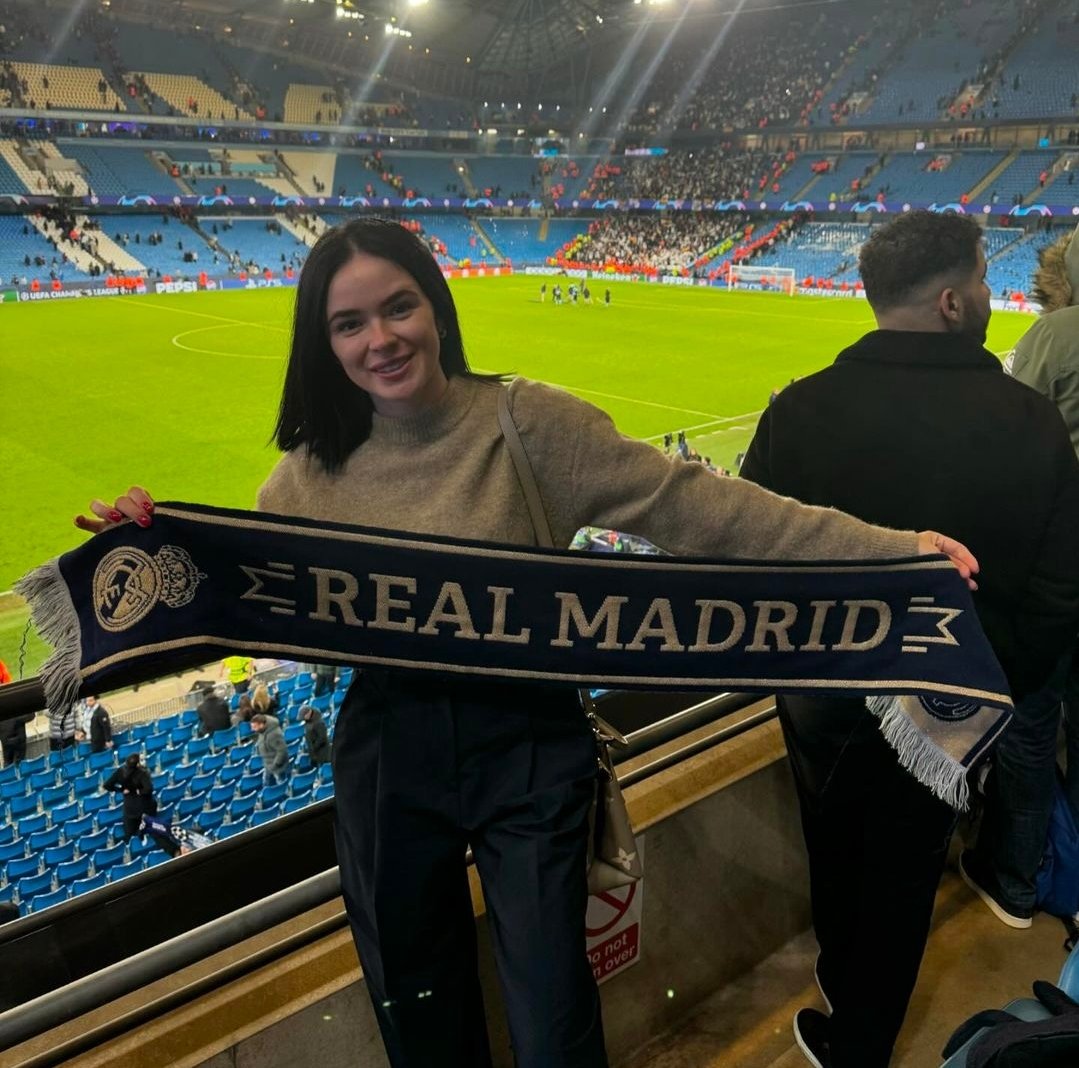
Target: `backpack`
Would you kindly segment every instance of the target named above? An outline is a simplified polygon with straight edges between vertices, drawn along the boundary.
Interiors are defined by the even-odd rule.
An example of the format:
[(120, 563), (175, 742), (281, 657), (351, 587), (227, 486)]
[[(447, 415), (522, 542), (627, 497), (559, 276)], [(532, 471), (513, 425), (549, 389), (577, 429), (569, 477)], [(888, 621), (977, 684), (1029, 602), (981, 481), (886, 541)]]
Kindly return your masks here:
[(965, 1061), (967, 1068), (1072, 1068), (1079, 1063), (1079, 1005), (1057, 987), (1041, 980), (1032, 984), (1035, 996), (1050, 1016), (1035, 1020), (1025, 1020), (1005, 1010), (987, 1010), (973, 1016), (957, 1029), (943, 1050), (943, 1057), (950, 1058), (974, 1037)]
[(1058, 767), (1054, 793), (1054, 801), (1048, 830), (1046, 846), (1037, 875), (1037, 907), (1048, 913), (1061, 918), (1070, 919), (1079, 913), (1079, 829), (1064, 790), (1062, 778)]

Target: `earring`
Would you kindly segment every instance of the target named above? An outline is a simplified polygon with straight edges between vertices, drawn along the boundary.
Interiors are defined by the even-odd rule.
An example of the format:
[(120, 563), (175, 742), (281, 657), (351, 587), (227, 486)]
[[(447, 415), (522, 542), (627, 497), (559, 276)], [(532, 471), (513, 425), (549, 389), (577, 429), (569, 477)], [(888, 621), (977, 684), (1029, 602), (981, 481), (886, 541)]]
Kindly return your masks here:
[(438, 337), (443, 340), (447, 335), (447, 331), (446, 331), (445, 327), (439, 327), (437, 331)]

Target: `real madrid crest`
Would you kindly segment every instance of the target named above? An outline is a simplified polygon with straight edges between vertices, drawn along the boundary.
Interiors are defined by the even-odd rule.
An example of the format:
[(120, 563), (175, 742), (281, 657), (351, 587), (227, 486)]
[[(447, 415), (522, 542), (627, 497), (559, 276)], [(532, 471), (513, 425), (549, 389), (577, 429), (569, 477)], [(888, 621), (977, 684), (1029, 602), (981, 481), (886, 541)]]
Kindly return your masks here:
[(207, 577), (199, 571), (188, 553), (178, 546), (164, 545), (154, 556), (128, 545), (108, 552), (98, 564), (93, 576), (93, 590), (95, 615), (101, 627), (111, 633), (126, 630), (141, 621), (159, 601), (173, 608), (182, 607), (193, 600), (200, 580)]

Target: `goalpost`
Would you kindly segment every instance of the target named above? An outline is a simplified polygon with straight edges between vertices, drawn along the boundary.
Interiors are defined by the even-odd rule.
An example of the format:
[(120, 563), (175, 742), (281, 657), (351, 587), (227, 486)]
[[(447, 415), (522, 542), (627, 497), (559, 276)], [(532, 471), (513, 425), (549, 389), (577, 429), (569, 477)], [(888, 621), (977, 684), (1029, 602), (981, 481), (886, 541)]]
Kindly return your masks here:
[(784, 292), (792, 297), (796, 290), (795, 269), (787, 267), (762, 267), (735, 263), (730, 266), (727, 282), (729, 291), (740, 287), (771, 291)]

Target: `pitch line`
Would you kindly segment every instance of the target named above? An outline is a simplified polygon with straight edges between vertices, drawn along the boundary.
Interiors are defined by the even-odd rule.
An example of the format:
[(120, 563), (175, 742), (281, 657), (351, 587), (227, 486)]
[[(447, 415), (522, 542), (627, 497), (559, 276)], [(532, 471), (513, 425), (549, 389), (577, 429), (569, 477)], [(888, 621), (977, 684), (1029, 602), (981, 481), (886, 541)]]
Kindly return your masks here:
[[(814, 316), (776, 312), (768, 312), (737, 308), (725, 308), (718, 305), (711, 306), (700, 305), (701, 310), (770, 318), (784, 318), (802, 320), (811, 319), (815, 322), (828, 322), (839, 323), (850, 326), (861, 326), (874, 324), (875, 320), (852, 320), (826, 316)], [(631, 308), (643, 307), (654, 308), (670, 311), (670, 306), (646, 301), (628, 301), (625, 306)]]
[[(740, 415), (722, 418), (684, 428), (684, 432), (688, 434), (721, 426), (726, 423), (735, 422), (739, 420), (752, 418), (760, 415), (762, 410), (748, 412)], [(747, 428), (743, 426), (733, 426), (720, 429), (712, 430), (712, 433), (721, 433)], [(642, 439), (648, 442), (661, 441), (665, 435), (660, 433)]]
[(172, 306), (150, 303), (144, 298), (138, 301), (126, 302), (120, 302), (125, 306), (150, 308), (174, 313), (178, 313), (210, 319), (234, 325), (241, 325), (285, 333), (290, 332), (282, 327), (215, 315)]
[(233, 358), (261, 360), (268, 360), (279, 362), (286, 357), (261, 354), (248, 354), (196, 348), (182, 343), (180, 339), (199, 333), (221, 329), (221, 326), (211, 325), (184, 331), (172, 337), (171, 342), (175, 347), (197, 354), (202, 354)]

